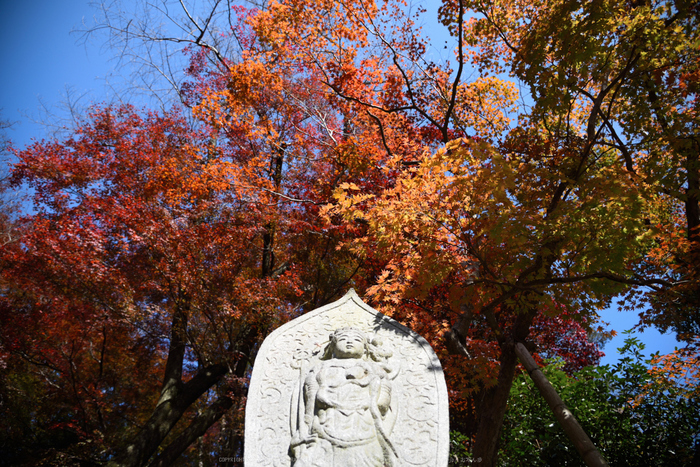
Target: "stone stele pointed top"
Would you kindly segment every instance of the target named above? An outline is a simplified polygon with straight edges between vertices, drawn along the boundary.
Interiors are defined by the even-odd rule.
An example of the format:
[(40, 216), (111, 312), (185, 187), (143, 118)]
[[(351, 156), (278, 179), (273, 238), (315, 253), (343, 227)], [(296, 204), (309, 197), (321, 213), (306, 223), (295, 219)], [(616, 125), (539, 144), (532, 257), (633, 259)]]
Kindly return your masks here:
[(249, 388), (245, 420), (245, 451), (244, 462), (246, 467), (277, 467), (406, 466), (443, 467), (448, 465), (449, 445), (449, 424), (447, 391), (440, 362), (427, 341), (416, 333), (365, 304), (351, 289), (342, 299), (299, 317), (277, 329), (266, 338), (257, 355)]

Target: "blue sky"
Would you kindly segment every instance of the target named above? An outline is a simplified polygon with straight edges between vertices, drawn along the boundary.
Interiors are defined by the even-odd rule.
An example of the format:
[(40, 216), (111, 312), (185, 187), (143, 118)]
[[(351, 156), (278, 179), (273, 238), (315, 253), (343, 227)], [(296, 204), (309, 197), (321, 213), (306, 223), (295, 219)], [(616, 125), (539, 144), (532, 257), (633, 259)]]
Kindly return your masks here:
[[(59, 113), (67, 90), (74, 96), (83, 96), (78, 103), (85, 106), (105, 100), (107, 95), (106, 79), (121, 70), (115, 70), (117, 62), (110, 59), (113, 53), (97, 42), (86, 45), (80, 44), (80, 34), (70, 32), (80, 28), (83, 21), (90, 23), (95, 12), (87, 0), (0, 0), (0, 61), (3, 65), (0, 69), (0, 118), (14, 123), (7, 134), (16, 146), (21, 148), (35, 139), (39, 140), (48, 136), (48, 129), (43, 125), (32, 120), (45, 120), (42, 104)], [(620, 333), (638, 323), (636, 314), (609, 309), (602, 312), (602, 317), (620, 334), (606, 345), (604, 363), (614, 363), (618, 358), (616, 348), (621, 347), (625, 336)], [(652, 328), (641, 334), (636, 334), (646, 345), (646, 355), (658, 351), (665, 353), (671, 352), (677, 344), (674, 337), (669, 334), (663, 335)]]
[(100, 46), (86, 48), (76, 43), (80, 36), (70, 32), (80, 27), (83, 17), (90, 19), (93, 13), (87, 0), (58, 1), (54, 0), (0, 0), (0, 60), (3, 65), (0, 69), (0, 107), (3, 119), (13, 122), (13, 126), (8, 133), (11, 140), (20, 147), (25, 145), (33, 138), (40, 139), (46, 134), (46, 128), (38, 123), (32, 123), (32, 119), (45, 120), (40, 102), (52, 108), (58, 108), (63, 101), (62, 97), (69, 89), (75, 96), (89, 93), (97, 99), (104, 88), (102, 79), (108, 75), (112, 69), (108, 53), (100, 53)]

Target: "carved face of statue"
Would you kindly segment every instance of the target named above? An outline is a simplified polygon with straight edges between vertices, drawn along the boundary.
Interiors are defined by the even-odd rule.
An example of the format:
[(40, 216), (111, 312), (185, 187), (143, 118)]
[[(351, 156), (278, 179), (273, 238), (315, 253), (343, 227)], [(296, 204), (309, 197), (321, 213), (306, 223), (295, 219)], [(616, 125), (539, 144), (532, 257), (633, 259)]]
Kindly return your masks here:
[(365, 339), (360, 332), (344, 331), (336, 334), (334, 338), (334, 356), (341, 359), (350, 358), (361, 358), (365, 351)]

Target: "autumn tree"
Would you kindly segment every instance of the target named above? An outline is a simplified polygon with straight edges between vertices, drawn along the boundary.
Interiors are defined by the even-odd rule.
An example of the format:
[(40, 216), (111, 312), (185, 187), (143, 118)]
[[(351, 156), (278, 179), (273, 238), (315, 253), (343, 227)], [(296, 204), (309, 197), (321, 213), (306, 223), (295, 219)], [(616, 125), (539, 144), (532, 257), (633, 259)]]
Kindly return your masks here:
[[(556, 303), (580, 317), (595, 316), (595, 309), (604, 307), (615, 292), (644, 290), (627, 286), (651, 286), (650, 303), (662, 306), (647, 315), (648, 322), (667, 323), (680, 313), (686, 316), (678, 322), (692, 329), (694, 289), (695, 212), (697, 208), (697, 150), (691, 149), (696, 136), (695, 22), (694, 5), (579, 5), (563, 2), (517, 4), (444, 2), (439, 15), (455, 36), (459, 33), (466, 6), (478, 13), (468, 24), (467, 42), (474, 45), (474, 60), (486, 74), (508, 71), (528, 85), (535, 104), (508, 136), (491, 147), (471, 141), (449, 143), (445, 152), (427, 153), (420, 167), (380, 198), (339, 193), (339, 201), (349, 219), (362, 218), (374, 228), (362, 250), (375, 250), (378, 245), (395, 250), (396, 258), (375, 291), (391, 301), (429, 285), (438, 272), (447, 278), (449, 269), (464, 271), (461, 284), (474, 310), (466, 309), (450, 335), (466, 338), (475, 314), (484, 315), (501, 346), (499, 378), (475, 440), (475, 454), (493, 464), (498, 432), (515, 357), (508, 358), (510, 342), (526, 339), (532, 319)], [(661, 89), (648, 89), (652, 80), (665, 76), (671, 85), (665, 98), (670, 114), (662, 111)], [(479, 303), (475, 292), (487, 290), (484, 281), (493, 281), (495, 295)], [(672, 128), (661, 120), (676, 113), (679, 126)], [(662, 296), (684, 305), (682, 312), (670, 304), (664, 308)], [(650, 103), (636, 105), (639, 94), (650, 96)], [(567, 298), (560, 293), (582, 287)], [(676, 147), (689, 148), (679, 154)]]
[[(527, 85), (534, 101), (532, 116), (542, 123), (566, 145), (584, 136), (590, 146), (615, 152), (619, 165), (635, 177), (636, 185), (656, 197), (656, 208), (644, 214), (648, 223), (656, 229), (658, 245), (639, 266), (638, 274), (666, 279), (669, 285), (646, 295), (647, 310), (643, 314), (643, 322), (676, 331), (681, 339), (691, 341), (698, 332), (697, 272), (700, 224), (700, 173), (698, 127), (698, 3), (693, 1), (655, 2), (598, 2), (591, 4), (551, 1), (502, 4), (495, 2), (475, 2), (472, 6), (480, 14), (473, 31), (482, 46), (479, 60), (497, 70), (507, 70)], [(587, 116), (586, 132), (573, 130), (570, 120), (579, 107)], [(454, 22), (455, 6), (444, 3), (445, 22)]]
[(185, 102), (192, 108), (193, 115), (215, 132), (222, 148), (222, 153), (237, 161), (237, 176), (253, 192), (267, 200), (269, 216), (262, 239), (263, 243), (262, 275), (277, 274), (293, 265), (284, 256), (295, 250), (298, 270), (304, 284), (302, 295), (307, 307), (320, 306), (339, 294), (357, 272), (358, 261), (334, 247), (346, 233), (344, 227), (330, 228), (321, 224), (318, 211), (331, 200), (336, 185), (359, 174), (377, 188), (385, 185), (390, 177), (365, 162), (343, 157), (342, 148), (352, 136), (343, 131), (350, 125), (335, 111), (316, 74), (299, 64), (287, 62), (264, 48), (246, 20), (256, 11), (240, 7), (234, 11), (237, 16), (231, 34), (240, 44), (239, 54), (221, 61), (213, 69), (206, 57), (211, 53), (205, 48), (191, 50), (192, 58), (188, 72), (190, 79), (184, 87)]
[(20, 160), (13, 170), (14, 181), (33, 189), (36, 214), (25, 217), (19, 247), (3, 250), (3, 280), (13, 284), (13, 293), (3, 295), (7, 312), (3, 314), (3, 350), (14, 357), (13, 364), (26, 365), (32, 378), (53, 391), (71, 415), (70, 424), (79, 437), (102, 441), (107, 450), (124, 443), (113, 458), (117, 465), (145, 465), (162, 444), (154, 465), (169, 464), (229, 408), (242, 402), (244, 377), (260, 335), (292, 311), (287, 297), (296, 296), (295, 273), (261, 274), (261, 246), (253, 249), (267, 221), (264, 203), (238, 182), (226, 159), (214, 157), (217, 147), (207, 131), (195, 131), (176, 114), (141, 116), (131, 108), (98, 108), (70, 140), (37, 143), (18, 154)]
[[(450, 273), (455, 305), (466, 310), (451, 331), (465, 355), (479, 352), (478, 348), (491, 341), (499, 363), (495, 380), (485, 389), (473, 454), (492, 464), (495, 458), (499, 430), (517, 363), (513, 344), (527, 341), (534, 319), (540, 315), (556, 316), (566, 311), (580, 319), (596, 320), (598, 309), (604, 308), (625, 282), (634, 281), (627, 266), (650, 241), (639, 213), (644, 210), (644, 199), (635, 192), (631, 178), (615, 172), (612, 161), (601, 154), (591, 155), (587, 165), (560, 166), (567, 154), (546, 153), (525, 161), (519, 152), (508, 153), (505, 146), (499, 151), (486, 143), (458, 140), (434, 154), (427, 153), (417, 168), (399, 179), (397, 186), (378, 197), (359, 194), (352, 196), (339, 195), (339, 203), (348, 218), (360, 218), (369, 224), (370, 234), (355, 244), (359, 251), (382, 250), (394, 258), (370, 292), (390, 303), (403, 296), (411, 296), (438, 284)], [(629, 197), (625, 205), (614, 198), (617, 192)], [(561, 179), (567, 179), (571, 189), (560, 190)], [(614, 257), (609, 250), (609, 244), (618, 245)], [(470, 331), (472, 327), (482, 330), (475, 337)]]
[[(421, 163), (424, 151), (434, 149), (457, 136), (468, 137), (476, 132), (484, 143), (498, 139), (509, 126), (508, 112), (513, 109), (516, 94), (512, 85), (495, 78), (465, 81), (468, 56), (462, 42), (463, 22), (461, 18), (456, 31), (459, 37), (455, 70), (446, 63), (438, 64), (430, 60), (428, 39), (421, 37), (414, 18), (398, 3), (341, 2), (307, 3), (273, 2), (248, 21), (257, 35), (261, 52), (267, 55), (266, 64), (283, 64), (287, 67), (302, 67), (319, 80), (344, 122), (343, 127), (352, 130), (344, 145), (336, 146), (338, 155), (351, 162), (396, 173), (400, 180), (413, 176), (409, 168)], [(451, 317), (438, 318), (435, 311), (404, 308), (412, 295), (400, 295), (383, 310), (407, 323), (437, 344)], [(382, 188), (372, 179), (360, 173), (357, 178), (340, 185), (339, 200), (343, 204), (343, 190), (359, 192), (368, 197)], [(380, 242), (367, 247), (371, 255), (355, 250), (368, 264), (383, 264), (391, 260), (390, 247)], [(439, 283), (450, 271), (436, 266), (435, 274), (426, 273), (412, 283), (425, 290)], [(349, 225), (364, 229), (357, 221), (366, 221), (359, 212), (346, 215)], [(499, 421), (484, 422), (497, 432)], [(417, 208), (401, 206), (404, 214)], [(494, 405), (485, 400), (483, 407)], [(506, 407), (503, 399), (498, 407)]]

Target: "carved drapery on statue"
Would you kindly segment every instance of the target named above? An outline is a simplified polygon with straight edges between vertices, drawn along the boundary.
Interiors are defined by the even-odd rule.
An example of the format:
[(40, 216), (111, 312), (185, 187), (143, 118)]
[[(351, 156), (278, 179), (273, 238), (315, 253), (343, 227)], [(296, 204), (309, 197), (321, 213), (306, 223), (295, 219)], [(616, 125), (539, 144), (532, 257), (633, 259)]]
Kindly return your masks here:
[(398, 374), (398, 366), (388, 362), (392, 352), (382, 349), (379, 339), (369, 341), (364, 333), (354, 328), (346, 327), (337, 330), (329, 336), (329, 341), (318, 363), (306, 358), (301, 366), (299, 391), (292, 397), (290, 453), (293, 467), (310, 467), (336, 465), (362, 465), (373, 466), (396, 465), (397, 452), (389, 438), (398, 413), (398, 397), (392, 397), (392, 382)]
[(257, 356), (251, 381), (246, 409), (245, 450), (245, 465), (282, 467), (399, 466), (447, 466), (449, 446), (448, 405), (444, 379), (439, 361), (427, 342), (414, 332), (369, 307), (352, 290), (340, 300), (295, 319), (272, 333), (264, 342)]

